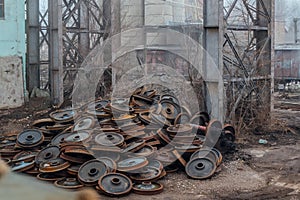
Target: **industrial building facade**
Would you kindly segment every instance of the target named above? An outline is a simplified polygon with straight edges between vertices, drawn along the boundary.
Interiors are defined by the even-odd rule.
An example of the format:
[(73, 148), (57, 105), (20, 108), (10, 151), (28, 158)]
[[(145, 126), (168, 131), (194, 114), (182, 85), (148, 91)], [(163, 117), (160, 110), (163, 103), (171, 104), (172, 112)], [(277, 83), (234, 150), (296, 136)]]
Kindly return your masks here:
[[(19, 82), (18, 86), (26, 84), (29, 93), (35, 87), (40, 88), (40, 67), (43, 63), (48, 65), (49, 78), (47, 88), (51, 94), (51, 102), (55, 105), (61, 104), (64, 100), (64, 94), (69, 88), (65, 86), (67, 81), (72, 82), (83, 61), (89, 52), (99, 44), (101, 45), (109, 36), (134, 28), (147, 28), (147, 40), (156, 45), (168, 45), (168, 37), (162, 36), (156, 32), (157, 28), (175, 28), (180, 29), (186, 25), (193, 30), (194, 37), (202, 44), (217, 66), (222, 76), (224, 67), (230, 72), (227, 81), (228, 91), (238, 83), (243, 90), (236, 90), (240, 93), (247, 93), (252, 91), (244, 81), (240, 81), (241, 77), (248, 78), (253, 77), (251, 85), (257, 85), (257, 79), (269, 89), (265, 91), (264, 97), (258, 101), (270, 102), (271, 86), (272, 82), (271, 65), (273, 42), (272, 37), (267, 37), (273, 34), (272, 19), (274, 2), (266, 0), (250, 1), (196, 0), (168, 0), (164, 1), (148, 0), (130, 0), (118, 1), (100, 0), (64, 1), (60, 0), (44, 1), (36, 0), (26, 1), (27, 12), (26, 16), (24, 1), (4, 1), (5, 13), (4, 22), (9, 20), (12, 5), (15, 11), (13, 15), (19, 15), (16, 26), (20, 24), (18, 35), (10, 34), (11, 30), (4, 33), (13, 38), (17, 38), (18, 43), (12, 46), (17, 46), (22, 40), (22, 47), (18, 54), (6, 51), (9, 55), (21, 57), (23, 67), (22, 80), (25, 76), (27, 81)], [(215, 98), (210, 98), (215, 101), (213, 106), (215, 115), (224, 118), (224, 100), (223, 90), (218, 89), (218, 84), (212, 83), (207, 87), (215, 91)], [(228, 98), (228, 102), (234, 102), (228, 110), (233, 111), (226, 118), (230, 119), (240, 101), (237, 95), (232, 95), (232, 99)], [(118, 44), (125, 44), (136, 39), (134, 35), (127, 35), (123, 32)], [(235, 20), (237, 15), (240, 11), (246, 16), (251, 16), (251, 22), (247, 24)], [(44, 60), (40, 59), (40, 47), (46, 47), (41, 42), (48, 45), (49, 56)], [(243, 46), (239, 46), (239, 41), (234, 41), (235, 35), (249, 35)], [(40, 2), (46, 2), (47, 12), (41, 13)], [(248, 63), (242, 56), (243, 52), (250, 58)], [(25, 71), (25, 47), (27, 47), (27, 58)], [(4, 43), (10, 40), (10, 38), (3, 38)], [(27, 21), (25, 34), (25, 15)], [(24, 92), (17, 92), (23, 96)], [(225, 47), (229, 52), (224, 52)], [(25, 37), (27, 42), (25, 46)], [(260, 55), (255, 57), (252, 55)], [(254, 72), (256, 74), (248, 74)]]
[(24, 87), (25, 58), (26, 49), (25, 34), (25, 5), (23, 0), (0, 0), (0, 25), (1, 29), (0, 34), (0, 92), (0, 108), (12, 107), (16, 107), (20, 106), (24, 103), (25, 85)]
[(274, 77), (279, 81), (288, 82), (292, 80), (300, 80), (300, 48), (299, 37), (300, 23), (299, 19), (300, 15), (300, 2), (293, 0), (276, 0), (275, 9), (275, 45), (275, 70)]

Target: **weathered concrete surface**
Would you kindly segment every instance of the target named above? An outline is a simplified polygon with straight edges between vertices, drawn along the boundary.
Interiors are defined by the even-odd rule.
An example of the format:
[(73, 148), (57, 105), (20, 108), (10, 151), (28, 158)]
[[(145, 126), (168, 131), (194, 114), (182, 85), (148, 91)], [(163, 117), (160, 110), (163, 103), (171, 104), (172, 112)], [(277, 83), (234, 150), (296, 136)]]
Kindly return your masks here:
[(13, 108), (18, 107), (23, 105), (24, 101), (23, 77), (22, 68), (22, 59), (19, 57), (15, 56), (11, 56), (9, 57), (0, 57), (0, 109), (7, 108)]
[(5, 18), (2, 20), (0, 20), (1, 33), (0, 34), (0, 108), (12, 108), (17, 107), (22, 105), (24, 101), (23, 89), (24, 85), (22, 68), (25, 69), (25, 54), (26, 50), (25, 39), (25, 16), (24, 1), (20, 0), (10, 0), (5, 2)]
[(21, 56), (25, 59), (26, 46), (25, 37), (25, 16), (24, 1), (22, 0), (9, 0), (5, 1), (5, 18), (1, 20), (0, 21), (1, 32), (0, 35), (0, 57), (11, 56)]

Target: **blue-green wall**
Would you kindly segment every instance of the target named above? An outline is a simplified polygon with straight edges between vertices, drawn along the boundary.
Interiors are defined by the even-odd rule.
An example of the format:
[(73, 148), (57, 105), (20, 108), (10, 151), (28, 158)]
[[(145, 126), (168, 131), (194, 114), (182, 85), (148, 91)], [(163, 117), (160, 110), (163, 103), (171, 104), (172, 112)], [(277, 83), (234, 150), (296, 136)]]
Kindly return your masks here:
[(0, 19), (0, 94), (1, 92), (0, 101), (0, 108), (12, 107), (17, 107), (22, 105), (24, 101), (24, 96), (27, 96), (25, 88), (26, 88), (26, 82), (24, 77), (26, 77), (26, 59), (25, 55), (26, 51), (26, 44), (25, 40), (26, 36), (25, 31), (25, 0), (4, 0), (5, 10), (5, 15), (4, 19)]
[(0, 56), (4, 57), (5, 56), (22, 56), (24, 62), (26, 49), (25, 40), (25, 0), (5, 0), (5, 19), (0, 19)]

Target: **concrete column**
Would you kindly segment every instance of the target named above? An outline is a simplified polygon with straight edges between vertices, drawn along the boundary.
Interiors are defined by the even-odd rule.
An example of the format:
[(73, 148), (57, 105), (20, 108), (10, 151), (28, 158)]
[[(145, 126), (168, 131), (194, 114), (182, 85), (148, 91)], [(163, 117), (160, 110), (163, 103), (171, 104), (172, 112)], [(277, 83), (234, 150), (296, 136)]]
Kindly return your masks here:
[(156, 26), (161, 25), (166, 25), (173, 21), (173, 5), (169, 3), (164, 1), (150, 0), (145, 0), (145, 25), (152, 25)]
[[(121, 4), (120, 8), (121, 8), (120, 18), (121, 30), (124, 31), (138, 27), (140, 27), (144, 26), (144, 17), (145, 13), (144, 0), (121, 0)], [(122, 33), (121, 40), (121, 44), (124, 45), (129, 44), (133, 45), (135, 42), (140, 45), (141, 41), (139, 41), (144, 39), (142, 38), (137, 38), (135, 34)]]
[[(145, 25), (148, 26), (161, 26), (170, 24), (170, 22), (173, 22), (173, 6), (171, 3), (163, 1), (151, 0), (145, 0)], [(167, 40), (166, 36), (161, 36), (158, 32), (154, 31), (152, 32), (148, 32), (147, 35), (147, 45), (166, 45), (167, 41)]]
[[(114, 56), (116, 52), (117, 52), (121, 45), (121, 34), (120, 36), (121, 28), (121, 0), (113, 0), (115, 1), (111, 1), (111, 34), (113, 37), (113, 38), (111, 42), (111, 49), (112, 59), (114, 59)], [(115, 63), (113, 63), (112, 66), (112, 84), (114, 85), (116, 82), (116, 74), (118, 73), (116, 69)]]
[(186, 8), (185, 4), (185, 0), (174, 0), (173, 9), (173, 21), (176, 22), (180, 23), (184, 23), (186, 18), (185, 15), (185, 8)]
[[(260, 76), (268, 75), (270, 74), (271, 66), (270, 68), (271, 62), (271, 38), (269, 39), (268, 40), (270, 29), (269, 25), (270, 23), (267, 18), (262, 16), (258, 14), (257, 17), (257, 22), (260, 27), (262, 27), (269, 28), (264, 30), (263, 29), (256, 31), (257, 46), (257, 50), (258, 49), (264, 48), (263, 53), (260, 60), (258, 62), (259, 68), (258, 66), (259, 74)], [(263, 0), (261, 1), (265, 3), (263, 7), (259, 2), (258, 0), (257, 5), (257, 9), (259, 12), (266, 13), (266, 10), (270, 16), (271, 18), (272, 5), (272, 1), (268, 0)]]
[(40, 57), (39, 38), (40, 40), (39, 33), (39, 0), (28, 0), (27, 3), (27, 24), (26, 28), (27, 38), (27, 77), (26, 75), (27, 87), (28, 91), (31, 92), (34, 87), (40, 88)]
[(209, 91), (215, 91), (207, 96), (207, 104), (211, 99), (211, 103), (209, 112), (211, 112), (212, 118), (216, 118), (222, 122), (224, 121), (224, 98), (223, 83), (212, 81), (216, 76), (214, 71), (210, 69), (211, 62), (211, 58), (218, 67), (221, 78), (223, 75), (223, 52), (222, 54), (223, 44), (224, 27), (223, 24), (223, 0), (204, 0), (204, 34), (203, 43), (204, 47), (208, 54), (204, 56), (205, 61), (204, 61), (206, 68), (204, 68), (204, 75), (206, 78)]
[[(257, 14), (258, 24), (261, 27), (265, 27), (268, 29), (262, 29), (255, 32), (257, 41), (257, 49), (262, 49), (261, 54), (258, 60), (257, 67), (259, 75), (266, 78), (266, 80), (270, 79), (267, 85), (266, 90), (260, 92), (262, 93), (261, 97), (263, 98), (262, 100), (266, 105), (270, 105), (266, 112), (270, 112), (273, 108), (273, 99), (272, 94), (274, 90), (274, 66), (273, 62), (274, 54), (274, 44), (273, 40), (275, 36), (273, 31), (274, 25), (274, 20), (273, 16), (274, 12), (274, 1), (266, 0), (262, 0), (263, 4), (261, 4), (258, 0), (257, 5), (257, 11), (268, 14), (269, 18)], [(267, 106), (261, 105), (263, 108)]]
[(83, 55), (84, 59), (88, 54), (90, 49), (89, 30), (89, 12), (87, 7), (85, 3), (83, 2), (80, 3), (79, 13), (80, 17), (79, 15), (80, 30), (81, 32), (79, 36), (79, 50), (82, 57)]
[(121, 28), (124, 30), (137, 27), (140, 27), (144, 25), (144, 0), (121, 0), (121, 6), (120, 4), (121, 12), (120, 14), (121, 18), (120, 17), (121, 24)]
[(49, 68), (49, 75), (51, 95), (51, 100), (53, 105), (61, 105), (64, 99), (63, 94), (64, 94), (63, 83), (63, 43), (62, 36), (63, 38), (62, 25), (62, 0), (48, 0), (49, 6), (49, 61), (50, 59)]

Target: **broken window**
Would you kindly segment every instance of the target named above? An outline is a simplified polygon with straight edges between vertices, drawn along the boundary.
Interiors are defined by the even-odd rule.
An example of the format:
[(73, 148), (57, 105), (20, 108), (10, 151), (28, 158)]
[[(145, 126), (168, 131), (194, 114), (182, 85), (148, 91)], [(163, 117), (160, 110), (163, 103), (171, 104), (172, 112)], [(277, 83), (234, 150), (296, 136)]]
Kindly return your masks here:
[(0, 19), (3, 19), (4, 17), (4, 0), (0, 0)]

